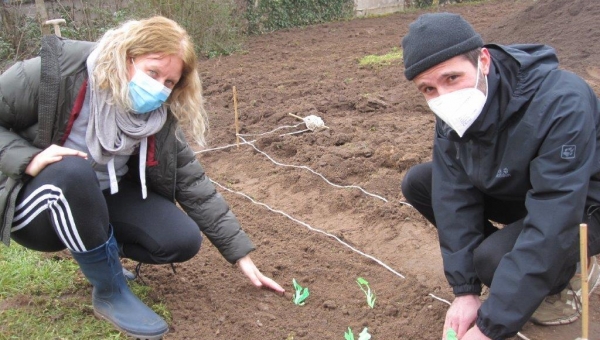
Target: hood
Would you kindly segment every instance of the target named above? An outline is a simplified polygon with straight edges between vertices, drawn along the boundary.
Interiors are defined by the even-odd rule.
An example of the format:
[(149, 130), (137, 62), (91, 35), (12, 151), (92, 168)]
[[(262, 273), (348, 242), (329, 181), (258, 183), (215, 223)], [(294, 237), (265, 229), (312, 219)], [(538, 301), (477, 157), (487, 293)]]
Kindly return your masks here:
[(551, 47), (546, 45), (514, 45), (506, 46), (492, 44), (483, 46), (490, 51), (492, 61), (487, 79), (488, 83), (488, 94), (486, 103), (481, 114), (461, 138), (438, 118), (438, 131), (442, 131), (450, 140), (463, 142), (472, 139), (486, 139), (486, 136), (493, 136), (495, 132), (521, 113), (533, 97), (540, 85), (549, 73), (558, 68), (558, 61), (555, 50)]

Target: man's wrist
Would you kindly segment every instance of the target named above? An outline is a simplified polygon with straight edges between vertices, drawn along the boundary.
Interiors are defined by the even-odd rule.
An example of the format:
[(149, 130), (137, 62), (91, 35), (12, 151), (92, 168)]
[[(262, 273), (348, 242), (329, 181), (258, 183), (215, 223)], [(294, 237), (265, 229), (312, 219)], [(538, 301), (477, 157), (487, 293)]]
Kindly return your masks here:
[(454, 295), (457, 297), (467, 295), (477, 295), (477, 296), (481, 295), (482, 288), (480, 283), (476, 283), (478, 284), (467, 284), (455, 286), (452, 287)]

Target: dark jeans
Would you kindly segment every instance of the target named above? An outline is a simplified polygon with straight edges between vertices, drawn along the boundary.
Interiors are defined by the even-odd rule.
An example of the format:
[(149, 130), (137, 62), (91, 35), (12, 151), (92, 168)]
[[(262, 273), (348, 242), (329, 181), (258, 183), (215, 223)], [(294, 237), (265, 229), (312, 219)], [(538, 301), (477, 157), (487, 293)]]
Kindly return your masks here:
[(95, 174), (88, 161), (78, 157), (70, 156), (48, 166), (25, 185), (19, 194), (11, 238), (21, 245), (34, 250), (50, 252), (67, 248), (77, 252), (87, 251), (107, 242), (109, 235), (109, 225), (112, 225), (115, 237), (125, 256), (141, 263), (161, 264), (187, 261), (199, 251), (202, 238), (198, 225), (171, 201), (149, 190), (147, 198), (143, 200), (139, 184), (123, 180), (119, 181), (119, 192), (111, 196), (109, 189), (101, 191)]
[[(512, 202), (499, 200), (485, 195), (484, 202), (484, 229), (485, 239), (474, 251), (474, 265), (477, 274), (482, 283), (489, 287), (492, 281), (495, 272), (503, 256), (512, 250), (523, 227), (523, 220), (527, 213), (523, 202)], [(432, 162), (415, 165), (407, 173), (402, 182), (402, 192), (407, 201), (428, 220), (436, 227), (436, 223), (432, 206)], [(589, 254), (596, 254), (600, 245), (600, 238), (597, 234), (600, 229), (600, 217), (597, 212), (586, 216), (589, 232)], [(576, 271), (576, 266), (579, 259), (579, 253), (570, 255), (567, 262), (569, 265), (565, 268), (557, 286), (552, 289), (551, 294), (555, 294), (564, 289)], [(502, 229), (495, 228), (490, 220), (505, 225)]]

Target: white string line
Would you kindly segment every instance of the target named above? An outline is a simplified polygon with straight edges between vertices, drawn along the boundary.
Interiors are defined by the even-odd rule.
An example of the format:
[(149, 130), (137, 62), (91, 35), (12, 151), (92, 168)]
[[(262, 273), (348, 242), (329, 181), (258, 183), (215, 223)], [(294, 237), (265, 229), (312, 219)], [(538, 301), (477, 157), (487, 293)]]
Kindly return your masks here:
[(281, 129), (288, 128), (295, 128), (305, 123), (300, 123), (292, 126), (290, 125), (286, 125), (278, 127), (270, 131), (262, 133), (256, 134), (236, 134), (239, 136), (261, 136), (266, 135), (272, 133)]
[[(265, 152), (257, 148), (253, 143), (257, 140), (248, 141), (243, 138), (244, 134), (237, 134), (243, 142), (239, 144), (252, 146), (256, 151), (262, 154), (275, 164), (284, 167), (289, 167), (308, 170), (310, 172), (320, 177), (327, 183), (335, 187), (340, 188), (352, 188), (357, 189), (361, 191), (365, 194), (372, 197), (379, 199), (387, 203), (389, 201), (383, 197), (376, 194), (371, 193), (365, 190), (361, 187), (356, 185), (339, 185), (334, 183), (330, 181), (325, 177), (321, 174), (317, 172), (306, 166), (301, 166), (281, 163), (275, 160)], [(197, 151), (194, 153), (196, 154), (228, 148), (239, 145), (237, 144), (224, 145), (225, 146)], [(290, 127), (288, 126), (284, 126), (275, 129), (271, 131), (258, 135), (262, 135), (270, 133), (284, 127)], [(408, 202), (399, 201), (400, 205), (401, 204), (413, 207)], [(304, 132), (310, 130), (304, 130), (300, 131), (294, 132), (287, 134), (292, 134)], [(295, 126), (303, 124), (301, 123)]]
[(244, 197), (248, 199), (253, 203), (262, 206), (271, 211), (282, 215), (293, 221), (302, 225), (312, 231), (317, 232), (332, 238), (336, 240), (343, 245), (355, 252), (374, 261), (382, 266), (394, 274), (404, 279), (405, 277), (380, 260), (355, 248), (342, 240), (338, 236), (334, 235), (313, 227), (306, 223), (297, 219), (282, 211), (278, 210), (272, 208), (266, 204), (255, 200), (249, 196), (242, 192), (232, 190), (222, 185), (211, 179), (211, 183), (212, 182), (221, 188), (227, 191)]
[[(204, 149), (199, 151), (195, 151), (194, 154), (206, 153), (204, 152), (206, 152), (219, 150), (234, 147), (238, 145), (239, 144), (230, 144), (224, 146), (208, 149)], [(246, 144), (251, 144), (255, 142), (257, 140), (253, 140), (249, 142), (244, 141), (243, 143), (240, 143), (241, 145)]]
[(284, 134), (279, 135), (280, 137), (284, 136), (289, 135), (297, 134), (309, 131), (312, 131), (309, 129), (305, 129), (303, 130), (297, 131)]
[[(219, 147), (212, 148), (208, 149), (204, 149), (199, 151), (196, 151), (193, 153), (197, 154), (225, 149), (240, 145), (251, 144), (255, 142), (256, 142), (256, 140), (252, 140), (252, 141), (245, 142), (238, 144), (231, 144)], [(305, 132), (310, 131), (309, 129), (304, 129), (306, 130), (302, 130), (288, 133), (279, 135), (281, 137), (283, 136), (297, 134)], [(236, 136), (247, 136), (244, 134), (239, 134)]]
[[(262, 154), (272, 162), (277, 165), (284, 167), (289, 167), (303, 169), (307, 170), (320, 177), (327, 183), (335, 187), (340, 188), (350, 188), (357, 189), (369, 196), (382, 200), (387, 203), (389, 201), (383, 197), (376, 194), (371, 193), (363, 189), (362, 187), (354, 185), (340, 185), (333, 183), (321, 174), (317, 172), (306, 166), (302, 166), (280, 163), (275, 160), (265, 152), (257, 148), (254, 144), (257, 140), (247, 141), (240, 135), (239, 135), (243, 142), (239, 144), (245, 145), (249, 145), (253, 147), (256, 151)], [(230, 144), (225, 146), (197, 151), (194, 154), (198, 154), (206, 152), (219, 150), (233, 147), (238, 145), (236, 144)], [(399, 201), (400, 204), (409, 206), (413, 207), (408, 202)], [(297, 133), (307, 131), (305, 130), (304, 131), (292, 132)]]
[[(433, 297), (433, 298), (445, 303), (449, 305), (451, 305), (451, 303), (449, 301), (439, 297), (435, 296), (434, 294), (430, 293), (429, 296)], [(526, 337), (526, 336), (519, 332), (517, 334), (521, 339), (526, 340), (530, 340), (530, 339)]]
[(517, 336), (519, 336), (521, 339), (526, 340), (531, 340), (523, 334), (519, 332), (518, 331)]
[[(284, 167), (289, 167), (308, 170), (310, 172), (320, 177), (327, 183), (335, 187), (340, 188), (352, 188), (357, 189), (368, 195), (372, 197), (377, 198), (385, 202), (388, 202), (388, 200), (378, 195), (370, 193), (359, 186), (353, 185), (340, 185), (333, 183), (319, 173), (306, 166), (302, 166), (286, 164), (278, 162), (266, 153), (259, 149), (252, 143), (247, 143), (251, 146), (258, 152), (262, 154), (275, 164)], [(245, 143), (247, 141), (242, 137), (240, 137)], [(400, 202), (404, 204), (408, 204), (409, 203)]]
[(435, 295), (431, 293), (428, 295), (434, 298), (449, 305), (451, 305), (451, 303), (449, 301), (442, 298), (438, 297)]

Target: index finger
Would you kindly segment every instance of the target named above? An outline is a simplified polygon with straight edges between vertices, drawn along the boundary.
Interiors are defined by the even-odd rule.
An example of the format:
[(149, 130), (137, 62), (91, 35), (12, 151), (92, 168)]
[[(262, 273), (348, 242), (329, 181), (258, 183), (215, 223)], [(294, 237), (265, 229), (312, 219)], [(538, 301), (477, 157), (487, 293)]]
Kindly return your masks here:
[(263, 275), (260, 278), (261, 281), (263, 285), (277, 292), (282, 294), (285, 293), (285, 289), (278, 284), (277, 282), (270, 278)]
[(82, 157), (87, 159), (87, 153), (74, 149), (69, 148), (65, 147), (61, 147), (60, 149), (56, 150), (56, 155), (67, 156), (69, 155)]

